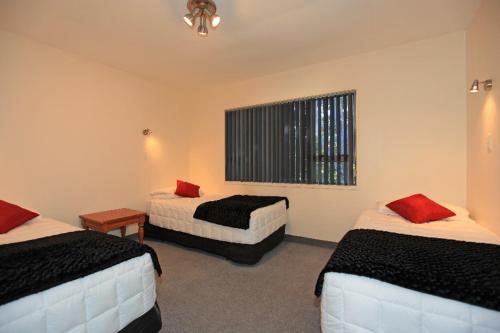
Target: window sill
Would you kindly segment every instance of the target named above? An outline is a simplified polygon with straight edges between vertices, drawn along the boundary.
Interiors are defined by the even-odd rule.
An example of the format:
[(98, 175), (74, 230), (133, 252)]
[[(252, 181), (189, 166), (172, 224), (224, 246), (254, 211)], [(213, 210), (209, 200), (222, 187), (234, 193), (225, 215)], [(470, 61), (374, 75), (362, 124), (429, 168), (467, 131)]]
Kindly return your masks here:
[(311, 189), (335, 190), (359, 191), (359, 185), (343, 186), (345, 185), (331, 185), (309, 184), (282, 183), (273, 183), (251, 182), (229, 181), (225, 181), (226, 184), (231, 185), (255, 186), (272, 187), (296, 188)]

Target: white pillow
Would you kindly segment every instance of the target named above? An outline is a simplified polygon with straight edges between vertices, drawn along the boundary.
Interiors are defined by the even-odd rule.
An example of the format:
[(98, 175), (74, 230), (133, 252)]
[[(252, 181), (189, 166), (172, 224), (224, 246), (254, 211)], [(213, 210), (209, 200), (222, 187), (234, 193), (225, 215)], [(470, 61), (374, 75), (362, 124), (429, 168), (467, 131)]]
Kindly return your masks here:
[(386, 207), (387, 204), (391, 202), (389, 201), (378, 201), (377, 204), (377, 211), (382, 214), (386, 215), (395, 216), (399, 216), (399, 214), (398, 214), (390, 209), (391, 208)]
[(175, 194), (176, 188), (177, 187), (165, 187), (167, 188), (163, 188), (155, 190), (150, 193), (151, 197), (155, 198), (156, 199), (169, 199), (177, 197)]
[(172, 199), (181, 198), (181, 197), (174, 194), (158, 194), (150, 197), (152, 198), (150, 199), (161, 200), (167, 200)]
[(25, 224), (30, 225), (34, 223), (36, 223), (42, 220), (44, 218), (40, 215), (26, 222)]
[(174, 186), (170, 187), (168, 187), (157, 189), (151, 192), (150, 193), (151, 196), (163, 194), (174, 194), (176, 189), (176, 187)]
[(445, 219), (445, 220), (450, 221), (455, 221), (459, 220), (461, 221), (466, 220), (470, 220), (470, 212), (465, 208), (458, 206), (446, 203), (441, 206), (443, 206), (452, 211), (457, 215)]
[[(469, 215), (470, 217), (470, 212), (466, 209), (462, 207), (444, 203), (446, 204), (439, 204), (453, 212), (457, 215), (444, 219), (446, 221), (459, 221), (470, 220)], [(387, 215), (394, 216), (398, 216), (400, 215), (393, 211), (389, 208), (385, 206), (392, 201), (377, 201), (377, 211), (382, 214)]]
[[(180, 198), (184, 198), (181, 196), (179, 196), (175, 194), (176, 188), (175, 186), (171, 187), (161, 188), (150, 192), (150, 196), (154, 199), (167, 199)], [(204, 196), (204, 193), (200, 188), (199, 193), (200, 197)]]

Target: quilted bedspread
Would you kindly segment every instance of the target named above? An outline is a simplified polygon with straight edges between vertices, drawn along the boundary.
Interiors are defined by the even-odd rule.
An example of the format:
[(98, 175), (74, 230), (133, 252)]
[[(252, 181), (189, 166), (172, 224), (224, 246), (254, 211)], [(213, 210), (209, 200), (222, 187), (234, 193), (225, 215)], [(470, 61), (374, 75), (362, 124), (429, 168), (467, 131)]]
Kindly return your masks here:
[(197, 208), (194, 214), (194, 218), (217, 224), (234, 228), (245, 229), (249, 229), (251, 213), (257, 209), (272, 205), (280, 201), (285, 200), (287, 210), (289, 206), (289, 200), (285, 197), (269, 196), (234, 195), (220, 200), (210, 201), (200, 204)]
[(349, 231), (340, 242), (332, 256), (320, 274), (314, 291), (317, 296), (321, 295), (325, 273), (330, 272), (344, 273), (368, 277), (417, 291), (463, 302), (494, 310), (500, 311), (500, 245), (406, 235), (377, 230), (360, 229)]
[(122, 238), (93, 231), (76, 231), (57, 235), (0, 246), (0, 305), (13, 301), (22, 297), (27, 296), (105, 269), (130, 259), (149, 253), (152, 259), (154, 267), (160, 276), (162, 272), (155, 251), (147, 245), (142, 245), (129, 239)]

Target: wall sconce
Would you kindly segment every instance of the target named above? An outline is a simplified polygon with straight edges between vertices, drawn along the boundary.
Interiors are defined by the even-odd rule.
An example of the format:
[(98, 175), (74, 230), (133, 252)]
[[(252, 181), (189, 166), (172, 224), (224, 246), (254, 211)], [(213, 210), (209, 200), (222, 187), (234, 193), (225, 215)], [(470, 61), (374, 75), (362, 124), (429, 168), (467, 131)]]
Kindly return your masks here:
[(483, 84), (484, 90), (486, 91), (491, 90), (492, 86), (493, 86), (491, 78), (487, 80), (479, 82), (478, 80), (474, 80), (472, 85), (469, 91), (471, 92), (469, 93), (477, 93), (479, 90), (479, 84)]
[(152, 134), (152, 131), (148, 128), (147, 128), (143, 130), (142, 133), (144, 136), (148, 136)]

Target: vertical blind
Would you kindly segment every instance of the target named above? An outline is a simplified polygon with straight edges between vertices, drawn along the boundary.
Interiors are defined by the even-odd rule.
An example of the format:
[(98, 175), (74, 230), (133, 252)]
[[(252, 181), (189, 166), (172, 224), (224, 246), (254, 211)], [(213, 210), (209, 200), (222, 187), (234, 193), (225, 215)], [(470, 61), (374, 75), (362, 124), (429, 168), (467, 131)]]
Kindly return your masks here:
[(356, 185), (356, 160), (355, 91), (339, 93), (236, 109), (225, 111), (225, 177), (227, 181), (340, 185)]

